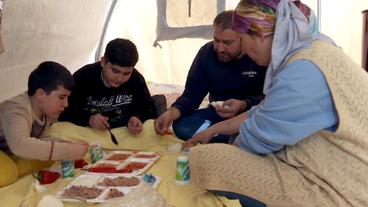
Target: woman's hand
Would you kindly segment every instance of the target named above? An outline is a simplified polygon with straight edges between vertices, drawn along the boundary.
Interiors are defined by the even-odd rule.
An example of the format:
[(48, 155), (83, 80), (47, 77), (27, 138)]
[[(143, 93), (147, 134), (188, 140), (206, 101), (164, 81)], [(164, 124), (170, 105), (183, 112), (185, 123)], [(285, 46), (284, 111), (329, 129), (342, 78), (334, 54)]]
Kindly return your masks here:
[(248, 113), (244, 112), (232, 118), (219, 122), (215, 124), (203, 131), (194, 135), (183, 145), (183, 148), (190, 147), (195, 145), (200, 142), (203, 143), (207, 143), (215, 136), (219, 134), (228, 135), (233, 135), (239, 133), (239, 129), (241, 125), (247, 117), (247, 114)]
[(201, 132), (194, 134), (192, 138), (189, 139), (184, 143), (183, 148), (190, 147), (195, 145), (199, 143), (205, 143), (205, 144), (211, 141), (212, 138), (216, 135), (214, 132), (214, 131), (216, 128), (216, 126), (214, 124), (212, 127), (208, 128), (205, 130)]
[(128, 129), (131, 134), (135, 135), (140, 133), (143, 129), (143, 125), (141, 121), (137, 117), (133, 116), (129, 119), (128, 125)]

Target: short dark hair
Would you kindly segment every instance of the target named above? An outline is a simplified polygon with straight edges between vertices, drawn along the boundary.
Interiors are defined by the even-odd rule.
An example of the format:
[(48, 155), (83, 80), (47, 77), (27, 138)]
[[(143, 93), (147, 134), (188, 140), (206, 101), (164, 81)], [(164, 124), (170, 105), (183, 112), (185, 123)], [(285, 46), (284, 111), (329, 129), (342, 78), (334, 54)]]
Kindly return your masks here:
[(105, 50), (104, 57), (108, 60), (106, 61), (112, 63), (110, 64), (118, 65), (124, 67), (133, 67), (135, 66), (137, 62), (139, 57), (137, 49), (134, 43), (127, 39), (117, 38), (115, 39), (110, 41), (107, 45)]
[(58, 86), (62, 86), (66, 89), (71, 91), (75, 87), (75, 82), (73, 77), (69, 70), (60, 64), (55, 62), (49, 61), (45, 61), (40, 64), (36, 69), (31, 72), (28, 79), (28, 90), (27, 92), (29, 96), (33, 96), (37, 89), (43, 89), (48, 96), (53, 90), (57, 90)]
[(222, 31), (223, 30), (231, 28), (232, 19), (233, 13), (235, 11), (231, 10), (227, 10), (220, 13), (215, 17), (213, 24), (215, 26), (221, 26)]

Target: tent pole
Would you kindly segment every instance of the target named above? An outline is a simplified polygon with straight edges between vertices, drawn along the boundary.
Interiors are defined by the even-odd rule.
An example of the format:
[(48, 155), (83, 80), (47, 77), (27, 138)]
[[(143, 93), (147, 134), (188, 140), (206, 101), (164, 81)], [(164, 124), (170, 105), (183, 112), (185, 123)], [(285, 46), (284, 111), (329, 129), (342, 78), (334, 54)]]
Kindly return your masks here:
[(99, 40), (96, 51), (95, 56), (95, 61), (99, 61), (100, 57), (101, 50), (104, 38), (106, 33), (107, 27), (112, 15), (112, 13), (114, 9), (117, 2), (117, 0), (113, 0), (111, 4), (107, 15), (104, 23), (103, 28), (100, 39)]
[(321, 31), (321, 0), (317, 0), (317, 12), (318, 26), (319, 31)]

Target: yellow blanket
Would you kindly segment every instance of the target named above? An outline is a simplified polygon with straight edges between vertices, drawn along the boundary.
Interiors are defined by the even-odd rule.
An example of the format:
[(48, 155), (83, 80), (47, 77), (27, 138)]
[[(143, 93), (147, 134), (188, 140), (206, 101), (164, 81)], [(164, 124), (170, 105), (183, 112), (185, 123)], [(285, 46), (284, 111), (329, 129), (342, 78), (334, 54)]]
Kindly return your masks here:
[[(112, 149), (136, 150), (147, 151), (162, 151), (162, 156), (148, 171), (162, 178), (157, 190), (160, 194), (164, 196), (168, 204), (178, 207), (198, 206), (213, 207), (221, 207), (225, 206), (230, 207), (240, 207), (238, 200), (229, 200), (223, 197), (217, 197), (201, 188), (197, 187), (192, 184), (181, 186), (175, 185), (175, 170), (176, 158), (180, 153), (172, 153), (168, 151), (168, 147), (173, 144), (183, 142), (171, 135), (161, 136), (156, 135), (153, 128), (153, 121), (149, 120), (145, 122), (143, 132), (136, 136), (131, 136), (125, 127), (112, 129), (112, 131), (118, 139), (119, 145), (115, 145), (111, 142), (109, 133), (99, 131), (84, 127), (80, 127), (67, 122), (62, 122), (56, 123), (51, 127), (50, 132), (51, 136), (65, 140), (86, 142), (97, 141), (102, 141), (105, 149)], [(56, 182), (45, 186), (49, 189), (47, 193), (37, 193), (32, 185), (34, 179), (29, 175), (19, 179), (16, 183), (0, 189), (0, 202), (1, 206), (18, 206), (22, 203), (25, 206), (35, 206), (41, 197), (47, 194), (54, 194), (60, 190), (70, 182), (70, 180), (60, 179)], [(65, 207), (72, 206), (78, 206), (77, 204), (69, 203), (64, 203)], [(59, 163), (55, 163), (53, 167), (58, 167)]]

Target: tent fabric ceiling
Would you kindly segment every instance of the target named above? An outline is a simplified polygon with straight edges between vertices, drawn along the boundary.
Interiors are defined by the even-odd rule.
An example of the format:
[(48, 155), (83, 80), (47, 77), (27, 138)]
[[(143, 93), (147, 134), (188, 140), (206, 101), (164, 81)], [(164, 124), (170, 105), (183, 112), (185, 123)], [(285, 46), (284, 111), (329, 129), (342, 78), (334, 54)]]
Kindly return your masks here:
[[(193, 39), (183, 38), (179, 40), (165, 41), (161, 44), (164, 48), (156, 48), (151, 45), (156, 40), (157, 11), (155, 1), (137, 0), (133, 2), (126, 0), (118, 0), (106, 26), (106, 30), (101, 41), (101, 50), (97, 50), (104, 28), (104, 24), (113, 0), (106, 1), (94, 0), (81, 0), (77, 1), (71, 0), (58, 1), (40, 0), (3, 0), (4, 4), (2, 30), (5, 52), (0, 55), (0, 101), (25, 91), (28, 74), (41, 62), (47, 60), (56, 61), (64, 65), (73, 72), (82, 66), (99, 59), (103, 55), (105, 46), (110, 40), (118, 37), (130, 39), (137, 45), (140, 57), (137, 67), (147, 79), (157, 82), (175, 83), (184, 84), (189, 67), (197, 51), (209, 39), (197, 38)], [(211, 27), (207, 25), (206, 31), (210, 35)], [(217, 0), (222, 3), (226, 0)], [(93, 56), (96, 50), (96, 57)]]
[(158, 0), (161, 2), (166, 1), (166, 12), (167, 22), (168, 26), (173, 27), (186, 27), (207, 25), (211, 26), (214, 18), (218, 12), (225, 10), (225, 0), (205, 0), (207, 1), (199, 0)]
[(1, 29), (0, 32), (0, 54), (4, 52), (3, 41), (2, 43), (2, 38)]
[(1, 27), (2, 13), (2, 6), (3, 2), (1, 0), (0, 3), (0, 55), (3, 51), (4, 53), (4, 49), (2, 41)]
[(41, 0), (34, 1), (12, 0), (4, 0), (2, 24), (1, 27), (5, 52), (0, 55), (0, 82), (2, 87), (0, 87), (0, 100), (11, 97), (25, 90), (28, 76), (31, 71), (41, 62), (47, 60), (51, 60), (59, 62), (63, 64), (68, 68), (78, 68), (85, 64), (90, 57), (91, 53), (95, 48), (101, 35), (102, 28), (108, 7), (111, 1), (91, 0), (80, 0), (76, 1), (72, 0), (57, 1)]
[[(103, 55), (106, 44), (111, 40), (118, 37), (132, 40), (137, 46), (140, 57), (136, 67), (144, 76), (146, 80), (158, 83), (173, 83), (184, 85), (189, 68), (199, 48), (212, 37), (211, 19), (214, 13), (225, 9), (233, 9), (240, 0), (153, 0), (77, 0), (52, 1), (48, 0), (4, 0), (1, 27), (2, 40), (5, 51), (0, 54), (0, 101), (15, 95), (25, 90), (28, 75), (41, 61), (50, 60), (60, 62), (73, 72), (82, 66), (97, 60)], [(321, 1), (322, 25), (322, 32), (332, 37), (356, 62), (360, 62), (361, 48), (361, 32), (362, 18), (361, 11), (368, 8), (368, 0), (358, 0), (337, 4), (332, 1)], [(176, 13), (186, 17), (204, 19), (204, 22), (193, 20), (183, 22), (175, 17)], [(194, 27), (205, 29), (200, 31), (193, 30), (184, 34), (176, 33), (177, 29), (186, 29)], [(107, 19), (112, 2), (117, 2), (109, 19)], [(302, 0), (309, 5), (316, 5), (316, 0)], [(154, 40), (160, 40), (160, 47), (153, 47)], [(160, 7), (159, 2), (167, 3), (168, 7)], [(157, 33), (158, 27), (165, 26), (161, 32)], [(164, 20), (161, 12), (167, 12)], [(182, 12), (176, 11), (175, 7), (181, 8)], [(337, 18), (341, 24), (334, 24)], [(199, 15), (198, 11), (205, 11)], [(202, 14), (209, 15), (202, 18)], [(210, 5), (203, 6), (204, 2)], [(203, 31), (208, 33), (204, 35)], [(100, 46), (100, 50), (96, 49)]]
[[(119, 0), (116, 5), (109, 21), (103, 41), (103, 49), (109, 41), (117, 37), (127, 38), (133, 41), (137, 46), (140, 57), (136, 67), (144, 76), (147, 80), (162, 83), (174, 83), (184, 85), (189, 68), (194, 57), (198, 50), (204, 43), (209, 41), (209, 37), (205, 38), (191, 38), (187, 38), (191, 35), (198, 33), (198, 31), (193, 31), (189, 34), (180, 38), (171, 38), (168, 40), (160, 42), (161, 47), (152, 47), (157, 37), (156, 31), (157, 25), (157, 18), (160, 12), (156, 1), (136, 0), (132, 3), (125, 0)], [(212, 27), (208, 26), (206, 29), (208, 36), (212, 36)], [(166, 36), (171, 34), (172, 30), (163, 32)], [(104, 51), (101, 50), (100, 57), (102, 56)]]
[(199, 0), (157, 0), (157, 23), (156, 32), (157, 36), (153, 46), (159, 45), (159, 41), (170, 40), (174, 40), (180, 38), (197, 38), (212, 39), (212, 22), (217, 13), (225, 10), (225, 0), (209, 0), (205, 1)]

